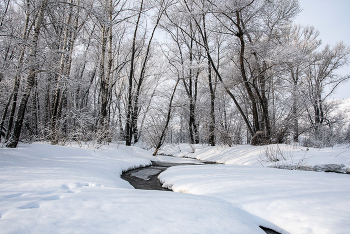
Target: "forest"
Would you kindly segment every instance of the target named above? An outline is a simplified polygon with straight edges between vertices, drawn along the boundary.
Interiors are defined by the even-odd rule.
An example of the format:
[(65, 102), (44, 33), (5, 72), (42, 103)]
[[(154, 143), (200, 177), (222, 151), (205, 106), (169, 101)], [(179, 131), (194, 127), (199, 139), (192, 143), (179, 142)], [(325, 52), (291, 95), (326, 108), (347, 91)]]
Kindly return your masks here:
[(94, 142), (99, 145), (111, 142), (122, 142), (128, 146), (141, 143), (146, 147), (156, 149), (155, 154), (164, 143), (181, 143), (219, 145), (251, 144), (256, 145), (276, 143), (300, 142), (303, 146), (321, 147), (350, 142), (350, 131), (344, 115), (335, 111), (339, 103), (328, 99), (337, 87), (349, 79), (350, 75), (340, 75), (339, 69), (349, 64), (350, 48), (342, 42), (332, 45), (323, 45), (318, 30), (311, 26), (298, 25), (292, 22), (301, 10), (297, 0), (93, 0), (0, 0), (0, 129), (1, 145), (15, 149), (19, 142), (47, 141), (54, 145), (63, 145), (69, 142)]

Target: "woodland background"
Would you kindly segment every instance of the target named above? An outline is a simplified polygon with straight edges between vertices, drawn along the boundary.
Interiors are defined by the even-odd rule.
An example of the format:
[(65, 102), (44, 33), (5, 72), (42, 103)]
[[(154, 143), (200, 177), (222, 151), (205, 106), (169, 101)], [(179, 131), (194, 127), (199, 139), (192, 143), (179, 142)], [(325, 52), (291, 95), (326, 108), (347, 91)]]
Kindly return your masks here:
[(159, 149), (163, 143), (199, 143), (212, 145), (259, 144), (298, 142), (305, 146), (323, 147), (350, 142), (350, 133), (347, 116), (338, 109), (339, 102), (326, 99), (334, 90), (350, 77), (338, 74), (339, 69), (349, 64), (350, 48), (342, 42), (332, 45), (322, 45), (317, 29), (307, 26), (292, 24), (300, 9), (298, 0), (239, 0), (231, 1), (209, 0), (42, 0), (0, 0), (0, 128), (1, 143), (8, 147), (16, 147), (18, 142), (49, 141), (53, 144), (64, 144), (68, 142), (94, 142), (104, 144), (113, 141), (125, 141), (127, 146), (141, 142), (146, 147)]

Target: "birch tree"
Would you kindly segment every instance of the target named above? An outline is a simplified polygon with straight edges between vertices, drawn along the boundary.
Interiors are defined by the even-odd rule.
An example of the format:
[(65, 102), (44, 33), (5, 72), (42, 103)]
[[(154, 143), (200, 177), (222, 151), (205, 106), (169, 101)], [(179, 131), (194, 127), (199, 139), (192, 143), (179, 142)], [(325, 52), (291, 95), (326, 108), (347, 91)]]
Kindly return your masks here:
[(40, 3), (39, 12), (38, 16), (36, 20), (34, 29), (32, 37), (29, 55), (30, 61), (28, 73), (25, 90), (21, 100), (17, 116), (17, 120), (16, 120), (13, 134), (9, 142), (6, 146), (10, 148), (16, 148), (18, 144), (23, 122), (25, 111), (30, 94), (31, 90), (34, 86), (35, 78), (37, 70), (37, 50), (40, 32), (43, 22), (46, 9), (47, 8), (48, 0), (42, 0)]

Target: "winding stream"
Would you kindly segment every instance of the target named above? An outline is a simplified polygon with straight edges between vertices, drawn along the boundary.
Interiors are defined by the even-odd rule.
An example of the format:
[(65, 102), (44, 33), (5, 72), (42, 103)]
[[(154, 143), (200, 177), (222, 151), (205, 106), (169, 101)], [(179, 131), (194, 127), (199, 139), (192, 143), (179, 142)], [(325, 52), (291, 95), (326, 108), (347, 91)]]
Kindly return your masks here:
[[(173, 191), (163, 187), (158, 178), (159, 174), (168, 168), (174, 166), (193, 165), (216, 164), (212, 162), (200, 162), (192, 159), (187, 162), (166, 162), (152, 161), (152, 165), (150, 166), (134, 169), (124, 172), (121, 176), (121, 178), (127, 181), (136, 189), (149, 190)], [(268, 228), (263, 227), (259, 227), (264, 230), (268, 234), (281, 234), (277, 232)]]

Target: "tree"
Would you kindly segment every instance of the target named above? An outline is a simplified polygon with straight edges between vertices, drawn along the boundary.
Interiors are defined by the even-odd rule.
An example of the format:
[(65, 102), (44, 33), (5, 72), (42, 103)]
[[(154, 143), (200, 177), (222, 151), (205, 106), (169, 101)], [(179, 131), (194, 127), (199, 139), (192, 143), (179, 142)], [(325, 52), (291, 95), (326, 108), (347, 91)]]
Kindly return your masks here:
[(305, 74), (307, 89), (303, 94), (306, 95), (312, 110), (307, 109), (309, 120), (316, 135), (320, 134), (320, 129), (323, 124), (330, 126), (329, 120), (325, 117), (324, 110), (324, 103), (326, 98), (343, 82), (349, 79), (350, 75), (341, 76), (336, 73), (338, 69), (348, 64), (349, 64), (350, 48), (345, 46), (341, 41), (332, 48), (328, 45), (321, 51), (317, 51), (313, 52), (309, 59)]
[(139, 98), (141, 94), (141, 89), (145, 79), (147, 66), (150, 56), (151, 45), (155, 34), (155, 32), (165, 11), (167, 7), (167, 3), (163, 0), (161, 0), (156, 19), (156, 21), (153, 27), (150, 38), (149, 38), (146, 49), (141, 67), (139, 78), (137, 84), (136, 90), (134, 94), (133, 108), (131, 118), (131, 122), (132, 136), (134, 139), (134, 143), (138, 143), (140, 135), (138, 130), (138, 126), (139, 108), (140, 110), (139, 103)]
[(18, 112), (13, 134), (9, 143), (5, 146), (12, 148), (16, 148), (18, 143), (22, 127), (26, 106), (30, 95), (31, 90), (34, 85), (36, 73), (37, 72), (36, 65), (36, 59), (38, 42), (39, 38), (40, 30), (42, 26), (47, 5), (48, 0), (42, 0), (40, 4), (39, 13), (37, 20), (36, 20), (31, 43), (29, 55), (30, 59), (30, 62), (26, 86), (24, 93), (22, 97)]
[(163, 145), (166, 133), (171, 117), (172, 109), (172, 105), (175, 94), (178, 84), (180, 80), (181, 79), (177, 79), (176, 83), (173, 90), (172, 95), (171, 95), (168, 107), (168, 109), (165, 122), (163, 126), (162, 125), (162, 130), (157, 143), (156, 142), (155, 150), (153, 154), (153, 156), (156, 156), (157, 153), (162, 145)]
[(308, 66), (307, 60), (310, 55), (320, 46), (321, 42), (318, 38), (319, 32), (312, 27), (303, 27), (299, 25), (294, 26), (287, 27), (286, 41), (282, 39), (282, 41), (286, 46), (290, 46), (292, 57), (290, 61), (286, 63), (287, 69), (289, 74), (287, 75), (288, 79), (287, 80), (290, 84), (292, 88), (291, 90), (292, 98), (292, 120), (293, 138), (294, 142), (298, 142), (299, 132), (299, 119), (302, 113), (303, 108), (300, 102), (302, 99), (300, 98), (303, 85), (302, 80), (303, 75)]
[(136, 41), (137, 33), (139, 26), (141, 15), (143, 11), (143, 0), (141, 0), (140, 7), (138, 13), (132, 42), (131, 57), (130, 62), (131, 60), (130, 66), (130, 70), (128, 80), (129, 81), (128, 88), (128, 96), (127, 113), (125, 129), (126, 133), (125, 135), (126, 141), (126, 145), (130, 147), (132, 140), (132, 109), (133, 89), (134, 69), (135, 69), (134, 65), (136, 53)]

